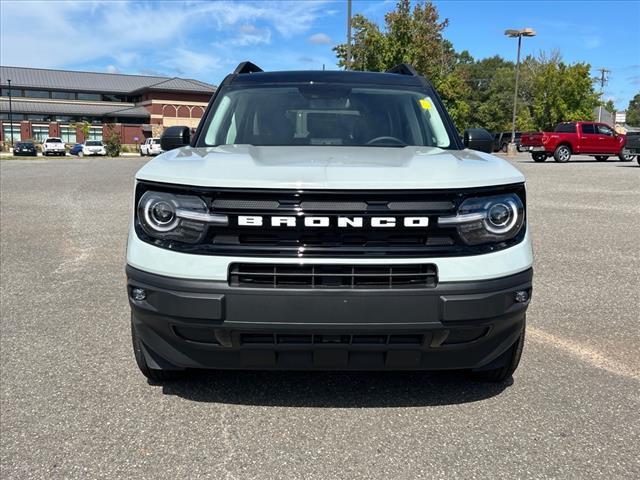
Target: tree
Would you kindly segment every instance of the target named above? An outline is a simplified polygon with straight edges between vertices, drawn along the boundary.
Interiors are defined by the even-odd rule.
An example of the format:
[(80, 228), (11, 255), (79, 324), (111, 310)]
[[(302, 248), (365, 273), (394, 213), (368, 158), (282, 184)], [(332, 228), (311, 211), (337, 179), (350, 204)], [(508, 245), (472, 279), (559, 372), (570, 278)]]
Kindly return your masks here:
[(626, 124), (631, 126), (635, 126), (640, 127), (640, 91), (630, 101), (626, 111)]
[(565, 64), (558, 52), (552, 52), (550, 56), (541, 53), (538, 57), (527, 57), (522, 65), (525, 82), (530, 82), (529, 90), (530, 100), (528, 107), (536, 129), (546, 130), (554, 128), (556, 124), (565, 121), (572, 121), (583, 120), (591, 118), (593, 110), (599, 103), (599, 94), (594, 91), (592, 78), (590, 76), (590, 65), (586, 63)]
[[(351, 69), (357, 70), (384, 71), (396, 65), (403, 63), (411, 64), (419, 73), (429, 79), (438, 90), (446, 106), (456, 125), (461, 126), (466, 124), (470, 110), (465, 99), (469, 91), (469, 86), (465, 79), (462, 66), (473, 60), (467, 51), (457, 55), (451, 43), (444, 38), (442, 33), (448, 24), (448, 19), (441, 20), (436, 7), (430, 1), (418, 1), (412, 9), (410, 0), (398, 0), (395, 10), (385, 14), (385, 27), (383, 31), (373, 22), (361, 15), (354, 15), (352, 22), (354, 32), (352, 48)], [(339, 44), (334, 49), (339, 61), (339, 66), (346, 67), (348, 63), (346, 44)]]
[(610, 99), (606, 101), (608, 102), (603, 103), (602, 105), (606, 111), (607, 111), (612, 114), (615, 114), (616, 112), (616, 108), (613, 101)]
[(104, 142), (107, 155), (111, 157), (116, 157), (120, 155), (121, 149), (121, 138), (120, 133), (116, 131), (113, 124), (107, 124), (107, 134)]
[(74, 128), (79, 128), (81, 131), (83, 135), (84, 140), (86, 141), (89, 136), (91, 128), (91, 124), (87, 121), (80, 121), (70, 124)]

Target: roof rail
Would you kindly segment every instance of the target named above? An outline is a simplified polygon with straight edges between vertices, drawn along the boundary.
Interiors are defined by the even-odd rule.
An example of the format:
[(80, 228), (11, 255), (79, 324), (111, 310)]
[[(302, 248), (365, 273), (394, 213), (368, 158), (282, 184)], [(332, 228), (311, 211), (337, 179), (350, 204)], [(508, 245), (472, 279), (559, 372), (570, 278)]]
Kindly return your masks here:
[(236, 68), (233, 73), (236, 74), (248, 74), (252, 73), (263, 72), (261, 68), (249, 61), (245, 61), (240, 63)]
[(404, 75), (415, 76), (419, 76), (419, 75), (412, 65), (402, 63), (391, 68), (386, 71), (386, 73), (391, 73)]

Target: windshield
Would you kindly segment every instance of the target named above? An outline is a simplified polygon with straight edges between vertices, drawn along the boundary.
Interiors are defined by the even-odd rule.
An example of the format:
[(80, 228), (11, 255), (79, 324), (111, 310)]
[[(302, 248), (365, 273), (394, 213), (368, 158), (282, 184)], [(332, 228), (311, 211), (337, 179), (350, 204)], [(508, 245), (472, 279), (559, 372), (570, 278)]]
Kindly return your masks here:
[(49, 138), (44, 142), (47, 143), (62, 143), (61, 139), (57, 138)]
[(341, 85), (306, 84), (234, 89), (228, 87), (217, 99), (213, 113), (204, 129), (204, 143), (208, 146), (239, 144), (249, 144), (259, 146), (291, 145), (370, 146), (374, 147), (433, 146), (448, 148), (452, 143), (432, 98), (420, 91), (371, 87), (356, 87)]
[(102, 146), (102, 142), (100, 141), (86, 141), (86, 145), (89, 146)]

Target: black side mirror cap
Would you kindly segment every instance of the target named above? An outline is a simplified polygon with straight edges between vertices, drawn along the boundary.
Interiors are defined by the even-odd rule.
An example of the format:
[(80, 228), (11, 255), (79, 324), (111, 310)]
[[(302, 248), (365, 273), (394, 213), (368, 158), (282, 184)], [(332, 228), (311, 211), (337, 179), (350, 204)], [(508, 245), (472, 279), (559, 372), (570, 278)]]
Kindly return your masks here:
[(464, 131), (464, 137), (463, 142), (466, 148), (492, 154), (494, 140), (493, 135), (486, 130), (481, 128), (472, 128)]
[(182, 147), (190, 144), (191, 134), (190, 128), (185, 126), (172, 126), (165, 130), (161, 137), (161, 147), (163, 151), (167, 151)]

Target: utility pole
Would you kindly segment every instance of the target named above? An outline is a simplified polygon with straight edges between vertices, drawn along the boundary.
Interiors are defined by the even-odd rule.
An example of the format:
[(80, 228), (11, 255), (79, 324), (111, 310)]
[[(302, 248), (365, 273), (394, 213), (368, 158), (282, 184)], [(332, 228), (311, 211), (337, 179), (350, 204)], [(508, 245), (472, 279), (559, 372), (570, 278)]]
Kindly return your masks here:
[(12, 101), (11, 80), (7, 79), (8, 86), (9, 108), (9, 112), (10, 134), (10, 139), (11, 149), (13, 153), (14, 144), (13, 141), (13, 132), (12, 111)]
[(600, 74), (601, 98), (600, 105), (598, 111), (598, 122), (602, 122), (602, 103), (604, 100), (604, 85), (606, 84), (607, 80), (606, 76), (611, 71), (607, 69), (602, 67), (597, 70), (601, 73)]
[(351, 8), (352, 4), (351, 0), (347, 0), (347, 40), (346, 57), (346, 61), (345, 70), (351, 70), (351, 49), (352, 39), (351, 16), (352, 18), (351, 12)]

